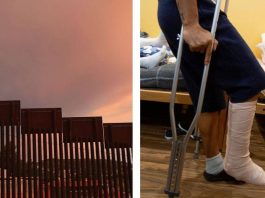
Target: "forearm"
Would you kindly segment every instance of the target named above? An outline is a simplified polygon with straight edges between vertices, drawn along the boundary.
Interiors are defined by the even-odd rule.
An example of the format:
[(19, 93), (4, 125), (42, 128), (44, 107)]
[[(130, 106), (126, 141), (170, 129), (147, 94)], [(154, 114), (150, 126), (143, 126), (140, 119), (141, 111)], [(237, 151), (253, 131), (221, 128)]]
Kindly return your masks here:
[(179, 11), (183, 26), (195, 25), (199, 24), (198, 9), (197, 4), (197, 0), (176, 0), (177, 6)]

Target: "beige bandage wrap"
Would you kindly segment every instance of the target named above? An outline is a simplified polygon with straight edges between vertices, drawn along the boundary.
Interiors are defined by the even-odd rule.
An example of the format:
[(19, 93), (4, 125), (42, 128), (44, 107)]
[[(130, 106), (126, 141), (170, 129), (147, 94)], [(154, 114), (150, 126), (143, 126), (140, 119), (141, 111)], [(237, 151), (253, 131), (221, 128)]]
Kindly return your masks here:
[(253, 162), (250, 157), (249, 147), (251, 131), (256, 108), (256, 100), (251, 102), (237, 103), (229, 103), (228, 124), (227, 144), (226, 151), (226, 155), (224, 161), (224, 168), (228, 174), (234, 177), (238, 180), (244, 181), (248, 183), (259, 185), (265, 185), (265, 174), (264, 170)]

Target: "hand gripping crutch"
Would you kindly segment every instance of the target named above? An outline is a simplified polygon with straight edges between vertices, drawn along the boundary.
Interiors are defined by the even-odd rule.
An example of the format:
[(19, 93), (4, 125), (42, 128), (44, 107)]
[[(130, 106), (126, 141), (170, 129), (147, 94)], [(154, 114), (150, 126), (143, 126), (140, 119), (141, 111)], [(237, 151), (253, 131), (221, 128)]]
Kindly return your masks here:
[[(183, 48), (183, 41), (184, 43), (183, 34), (183, 27), (182, 25), (180, 36), (178, 49), (176, 66), (174, 76), (172, 87), (170, 102), (170, 116), (171, 128), (173, 136), (172, 143), (171, 153), (169, 165), (167, 182), (165, 190), (169, 197), (179, 196), (180, 188), (180, 182), (183, 170), (185, 155), (188, 142), (189, 138), (195, 127), (197, 123), (202, 108), (204, 97), (207, 80), (210, 63), (205, 64), (201, 85), (199, 97), (197, 106), (196, 113), (190, 126), (187, 133), (183, 139), (179, 139), (177, 138), (174, 108), (176, 96), (177, 85), (180, 67)], [(221, 0), (217, 0), (215, 10), (211, 31), (213, 38), (215, 38), (216, 28), (217, 30), (217, 24), (219, 17), (221, 5)], [(227, 11), (228, 7), (228, 0), (226, 0), (225, 11)]]

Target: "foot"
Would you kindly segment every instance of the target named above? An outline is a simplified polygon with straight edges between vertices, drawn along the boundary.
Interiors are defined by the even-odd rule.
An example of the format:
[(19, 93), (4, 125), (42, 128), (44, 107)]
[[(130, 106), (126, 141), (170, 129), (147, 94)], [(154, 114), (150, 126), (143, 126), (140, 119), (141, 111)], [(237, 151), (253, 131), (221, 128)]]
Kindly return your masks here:
[(214, 182), (223, 181), (230, 183), (239, 184), (243, 184), (244, 182), (237, 180), (233, 177), (227, 174), (225, 170), (222, 170), (220, 173), (216, 174), (210, 174), (205, 171), (204, 171), (203, 175), (206, 180), (210, 182)]
[[(165, 131), (164, 138), (167, 140), (172, 140), (173, 136), (172, 131), (171, 129), (166, 129)], [(186, 135), (186, 132), (179, 129), (179, 128), (175, 129), (177, 130), (177, 136), (181, 136)]]
[(225, 162), (224, 164), (226, 172), (230, 175), (234, 177), (238, 180), (245, 181), (246, 183), (258, 185), (265, 185), (265, 171), (251, 160), (250, 160), (246, 163), (241, 163), (240, 166), (235, 167), (235, 166), (232, 165)]
[[(189, 126), (184, 123), (184, 124), (180, 122), (177, 125), (176, 131), (177, 129), (177, 135), (179, 136), (186, 135), (188, 131)], [(170, 129), (166, 129), (168, 130), (165, 130), (164, 138), (167, 140), (172, 140), (173, 136), (172, 134), (172, 130)], [(195, 132), (194, 130), (190, 137), (191, 139), (195, 140), (196, 138), (194, 134), (195, 134)], [(200, 142), (202, 142), (202, 139), (199, 137), (198, 137)]]

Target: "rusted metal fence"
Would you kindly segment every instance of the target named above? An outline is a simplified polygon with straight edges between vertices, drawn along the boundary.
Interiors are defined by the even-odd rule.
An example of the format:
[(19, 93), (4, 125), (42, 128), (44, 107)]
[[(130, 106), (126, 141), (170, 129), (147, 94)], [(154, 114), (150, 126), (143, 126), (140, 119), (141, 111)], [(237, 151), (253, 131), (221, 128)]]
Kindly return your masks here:
[(108, 178), (110, 189), (109, 187), (110, 197), (125, 197), (127, 198), (131, 196), (132, 192), (132, 123), (116, 123), (118, 124), (112, 123), (104, 124), (104, 130), (105, 140), (107, 159), (108, 175), (113, 177)]
[(61, 109), (55, 108), (20, 109), (20, 101), (0, 101), (0, 173), (1, 177), (0, 182), (0, 190), (1, 198), (18, 197), (29, 198), (34, 197), (67, 197), (76, 198), (83, 197), (103, 197), (128, 198), (132, 197), (132, 123), (111, 123), (103, 125), (101, 117), (84, 117), (62, 118), (62, 114)]

